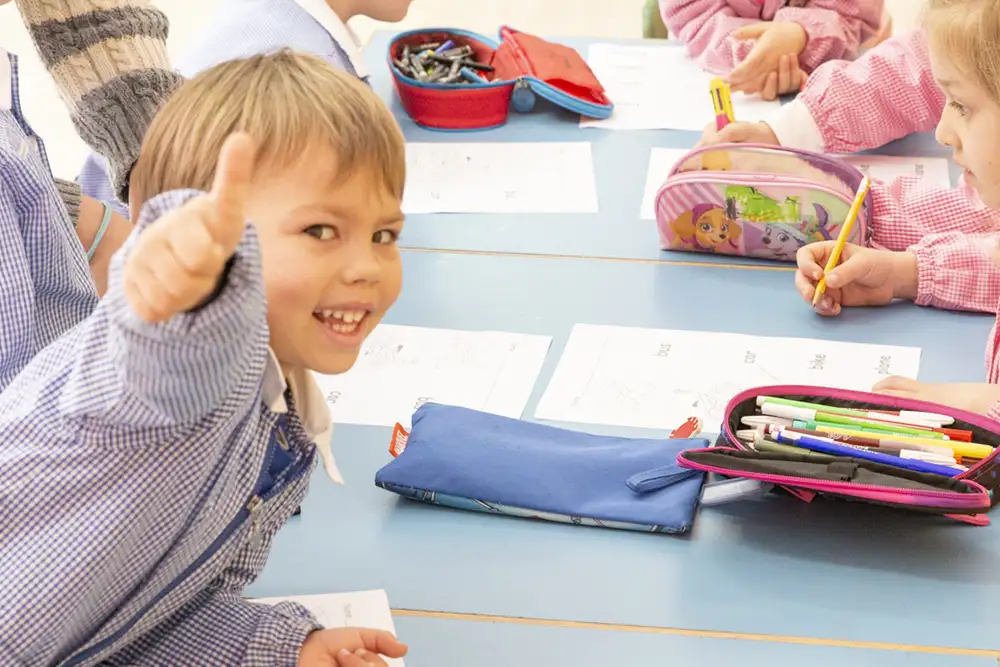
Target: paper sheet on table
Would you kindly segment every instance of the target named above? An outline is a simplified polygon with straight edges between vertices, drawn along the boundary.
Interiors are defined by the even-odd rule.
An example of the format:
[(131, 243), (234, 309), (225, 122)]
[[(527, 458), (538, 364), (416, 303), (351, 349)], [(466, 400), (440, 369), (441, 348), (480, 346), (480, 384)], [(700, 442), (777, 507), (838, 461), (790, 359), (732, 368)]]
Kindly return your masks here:
[(599, 211), (591, 146), (589, 142), (461, 143), (430, 143), (408, 142), (406, 146), (407, 178), (402, 207), (405, 213), (594, 213)]
[[(670, 129), (700, 131), (715, 118), (708, 85), (715, 76), (706, 72), (684, 54), (684, 50), (676, 46), (623, 46), (611, 44), (593, 44), (589, 48), (588, 63), (616, 107), (609, 119), (581, 119), (581, 126), (618, 130)], [(766, 119), (781, 105), (778, 101), (764, 101), (760, 97), (734, 93), (732, 99), (735, 118), (740, 121), (758, 121)]]
[(854, 165), (871, 178), (886, 182), (891, 182), (900, 177), (907, 176), (916, 176), (920, 178), (923, 185), (947, 188), (952, 187), (948, 160), (943, 158), (907, 157), (872, 155), (848, 155), (839, 157)]
[(700, 417), (707, 432), (717, 432), (727, 402), (741, 391), (758, 386), (781, 384), (804, 384), (868, 391), (879, 380), (891, 374), (917, 378), (921, 349), (797, 338), (760, 337), (740, 334), (633, 328), (578, 324), (573, 329), (556, 370), (535, 412), (535, 418), (558, 421), (664, 429), (673, 429), (690, 417)]
[(647, 220), (655, 219), (655, 198), (658, 190), (663, 184), (674, 165), (690, 151), (689, 149), (661, 148), (653, 148), (650, 153), (647, 175), (643, 199), (640, 211), (640, 219)]
[[(376, 629), (396, 633), (387, 596), (384, 590), (369, 591), (335, 594), (299, 596), (255, 599), (251, 602), (276, 605), (281, 602), (294, 602), (300, 604), (310, 611), (320, 624), (327, 628), (360, 627)], [(404, 667), (404, 661), (400, 659), (391, 659), (386, 661), (390, 667)]]
[(413, 412), (425, 401), (464, 407), (512, 418), (520, 418), (533, 389), (551, 343), (551, 337), (501, 332), (462, 331), (382, 324), (368, 338), (354, 367), (342, 375), (317, 375), (316, 379), (327, 398), (334, 423), (344, 423), (391, 426), (398, 422), (408, 427)]

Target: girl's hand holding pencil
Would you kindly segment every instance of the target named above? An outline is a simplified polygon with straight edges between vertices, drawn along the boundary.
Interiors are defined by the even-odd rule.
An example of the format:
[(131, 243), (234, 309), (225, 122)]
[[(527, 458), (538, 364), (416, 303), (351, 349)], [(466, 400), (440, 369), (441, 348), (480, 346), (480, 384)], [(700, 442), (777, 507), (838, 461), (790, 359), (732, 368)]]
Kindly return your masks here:
[[(841, 263), (825, 274), (825, 289), (814, 305), (816, 312), (824, 316), (836, 316), (840, 314), (842, 307), (887, 305), (895, 298), (916, 298), (916, 257), (910, 253), (875, 250), (847, 243), (843, 249), (840, 259)], [(824, 278), (824, 269), (836, 249), (837, 241), (825, 241), (801, 247), (796, 256), (798, 266), (795, 277), (796, 289), (805, 301), (811, 304), (816, 300), (818, 283)]]

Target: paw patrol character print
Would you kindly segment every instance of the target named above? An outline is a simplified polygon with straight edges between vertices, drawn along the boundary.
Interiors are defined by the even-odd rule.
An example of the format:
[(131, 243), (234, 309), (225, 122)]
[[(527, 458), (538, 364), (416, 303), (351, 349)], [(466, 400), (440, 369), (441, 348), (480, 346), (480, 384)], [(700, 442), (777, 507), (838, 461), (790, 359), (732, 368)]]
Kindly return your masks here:
[(690, 211), (684, 212), (671, 223), (671, 228), (675, 235), (671, 248), (677, 249), (729, 254), (737, 253), (740, 249), (739, 242), (742, 232), (740, 225), (728, 216), (725, 208), (712, 204), (698, 204)]
[(760, 240), (760, 246), (750, 249), (750, 255), (759, 256), (784, 260), (793, 260), (798, 249), (809, 242), (808, 238), (802, 231), (791, 226), (777, 223), (767, 223), (764, 228), (763, 234)]

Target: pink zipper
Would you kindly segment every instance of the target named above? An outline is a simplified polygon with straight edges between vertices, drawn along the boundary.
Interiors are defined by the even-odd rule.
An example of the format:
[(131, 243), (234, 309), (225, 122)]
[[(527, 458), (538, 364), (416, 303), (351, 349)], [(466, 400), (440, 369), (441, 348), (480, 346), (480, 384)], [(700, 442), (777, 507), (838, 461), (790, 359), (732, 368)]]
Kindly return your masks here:
[[(679, 456), (688, 468), (717, 473), (726, 476), (737, 476), (783, 486), (806, 487), (820, 492), (837, 493), (870, 500), (894, 504), (947, 509), (963, 509), (990, 508), (989, 492), (979, 484), (966, 479), (962, 481), (977, 493), (964, 494), (948, 491), (903, 490), (895, 488), (849, 482), (839, 482), (812, 480), (798, 477), (757, 473), (751, 473), (697, 463), (687, 459), (686, 454), (695, 453), (717, 452), (716, 447), (685, 451)], [(941, 501), (932, 503), (906, 503), (901, 500), (906, 497), (925, 498), (929, 501)]]

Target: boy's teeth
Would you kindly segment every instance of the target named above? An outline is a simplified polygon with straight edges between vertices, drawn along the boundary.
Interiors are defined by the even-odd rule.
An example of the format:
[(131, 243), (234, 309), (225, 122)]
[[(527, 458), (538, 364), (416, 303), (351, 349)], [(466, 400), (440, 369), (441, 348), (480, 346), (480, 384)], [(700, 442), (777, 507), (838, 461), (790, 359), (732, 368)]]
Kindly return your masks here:
[(350, 324), (359, 322), (366, 315), (365, 311), (344, 311), (327, 309), (319, 310), (319, 313), (323, 318), (328, 320), (330, 319), (339, 320), (345, 323)]

